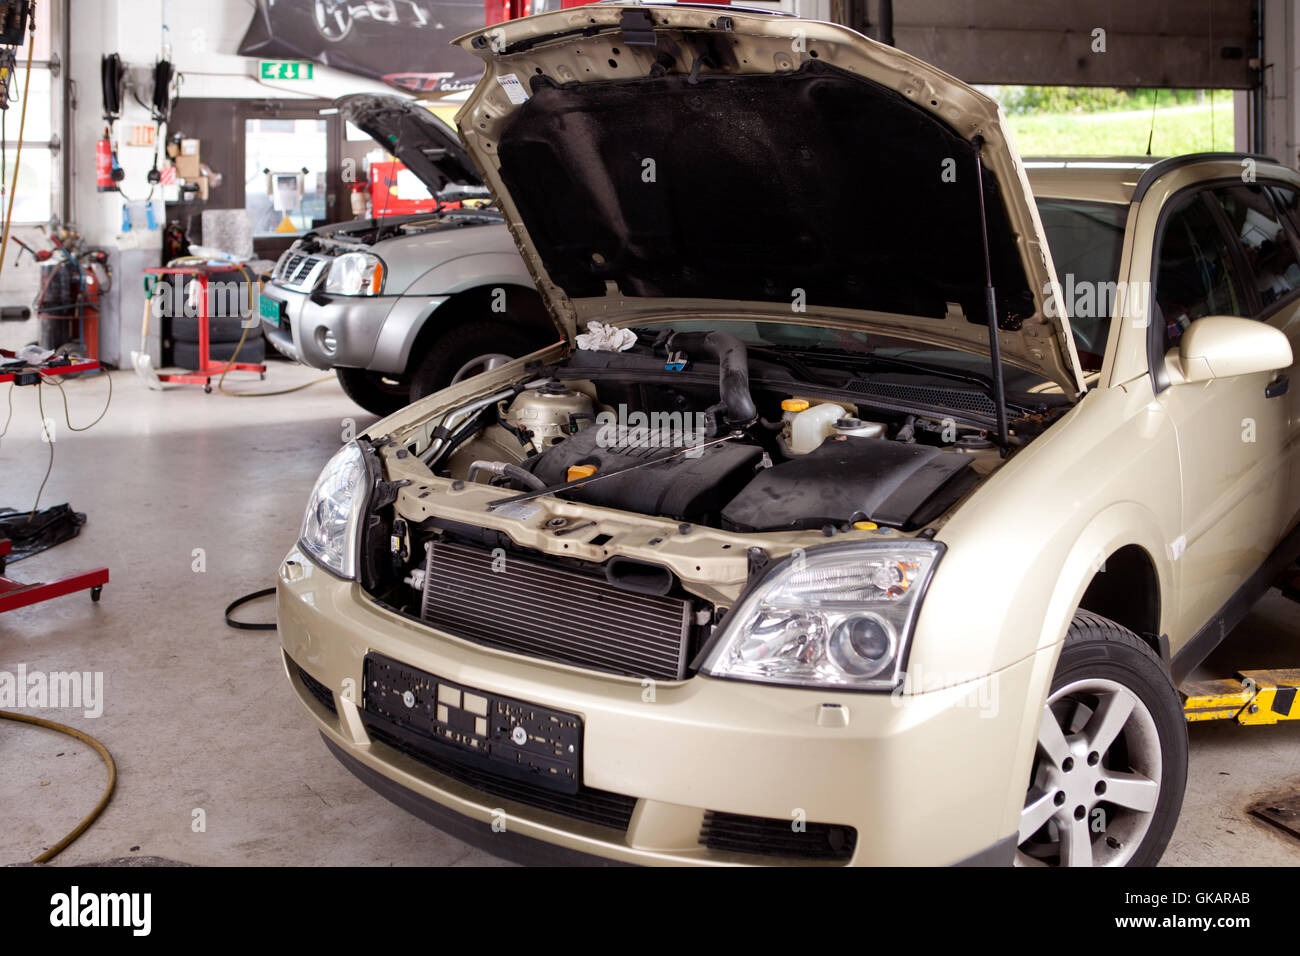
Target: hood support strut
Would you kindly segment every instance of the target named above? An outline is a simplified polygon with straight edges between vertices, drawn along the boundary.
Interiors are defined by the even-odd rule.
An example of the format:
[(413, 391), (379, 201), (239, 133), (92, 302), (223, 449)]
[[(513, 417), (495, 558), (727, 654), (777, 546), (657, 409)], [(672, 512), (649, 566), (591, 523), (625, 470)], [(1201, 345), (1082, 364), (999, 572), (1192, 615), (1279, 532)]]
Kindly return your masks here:
[(996, 407), (998, 444), (1004, 458), (1009, 449), (1009, 433), (1003, 368), (1001, 355), (997, 317), (996, 295), (992, 278), (988, 225), (983, 184), (983, 169), (981, 151), (984, 140), (982, 136), (976, 135), (971, 141), (974, 153), (985, 278), (985, 296), (993, 386), (993, 399)]

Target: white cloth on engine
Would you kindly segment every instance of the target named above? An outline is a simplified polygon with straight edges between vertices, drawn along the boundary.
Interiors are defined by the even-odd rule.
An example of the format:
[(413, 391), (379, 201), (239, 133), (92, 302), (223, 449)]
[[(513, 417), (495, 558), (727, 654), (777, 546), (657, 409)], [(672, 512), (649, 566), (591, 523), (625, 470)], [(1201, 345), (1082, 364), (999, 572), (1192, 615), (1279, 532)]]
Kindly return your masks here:
[(637, 340), (636, 334), (630, 329), (622, 329), (593, 320), (588, 323), (587, 332), (578, 334), (576, 338), (577, 347), (582, 350), (603, 351), (624, 351), (633, 347)]

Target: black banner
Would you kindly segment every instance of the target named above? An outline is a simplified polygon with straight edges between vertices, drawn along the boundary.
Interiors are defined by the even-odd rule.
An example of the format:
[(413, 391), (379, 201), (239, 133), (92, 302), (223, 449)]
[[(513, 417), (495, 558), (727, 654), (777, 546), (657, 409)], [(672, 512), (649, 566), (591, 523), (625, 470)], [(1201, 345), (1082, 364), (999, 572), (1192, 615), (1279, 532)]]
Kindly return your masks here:
[(450, 44), (452, 39), (485, 25), (484, 0), (258, 0), (256, 11), (238, 50), (240, 55), (265, 59), (286, 58), (307, 60), (375, 79), (414, 93), (449, 92), (471, 88), (483, 71), (480, 61)]

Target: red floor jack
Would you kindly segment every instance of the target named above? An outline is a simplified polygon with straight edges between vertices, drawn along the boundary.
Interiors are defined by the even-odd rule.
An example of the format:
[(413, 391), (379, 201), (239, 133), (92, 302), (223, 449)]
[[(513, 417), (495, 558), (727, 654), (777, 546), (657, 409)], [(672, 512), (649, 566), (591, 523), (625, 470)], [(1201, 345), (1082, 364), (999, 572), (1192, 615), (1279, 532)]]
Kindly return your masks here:
[[(157, 276), (173, 275), (194, 276), (198, 287), (199, 368), (191, 372), (175, 373), (157, 373), (160, 381), (203, 385), (206, 394), (212, 391), (211, 379), (236, 370), (257, 372), (264, 377), (266, 366), (258, 363), (213, 361), (210, 357), (209, 326), (209, 276), (211, 272), (230, 271), (228, 266), (211, 267), (205, 264), (145, 268), (146, 275)], [(148, 288), (145, 294), (150, 295), (153, 289)]]
[[(6, 559), (13, 548), (9, 539), (0, 539), (0, 613), (21, 607), (42, 602), (77, 591), (90, 589), (92, 601), (98, 601), (102, 592), (102, 586), (109, 581), (109, 570), (105, 566), (50, 582), (21, 583), (4, 576)], [(97, 361), (72, 362), (66, 359), (56, 358), (44, 365), (15, 368), (0, 365), (0, 384), (12, 382), (18, 385), (38, 384), (42, 378), (96, 370), (101, 368)], [(11, 360), (15, 357), (13, 352), (0, 349), (0, 357)]]
[(22, 583), (4, 576), (5, 559), (12, 549), (10, 539), (0, 539), (0, 613), (45, 601), (74, 592), (89, 589), (92, 601), (99, 602), (103, 585), (109, 581), (109, 568), (103, 567), (49, 582)]

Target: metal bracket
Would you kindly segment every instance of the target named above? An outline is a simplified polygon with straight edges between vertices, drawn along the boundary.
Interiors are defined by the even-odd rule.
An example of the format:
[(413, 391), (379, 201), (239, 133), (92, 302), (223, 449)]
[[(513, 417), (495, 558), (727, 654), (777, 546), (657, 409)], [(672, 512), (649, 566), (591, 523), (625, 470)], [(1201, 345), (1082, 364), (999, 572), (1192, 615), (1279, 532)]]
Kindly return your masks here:
[(656, 46), (657, 40), (654, 32), (652, 12), (642, 9), (625, 9), (620, 16), (620, 30), (622, 34), (624, 44), (628, 46)]

